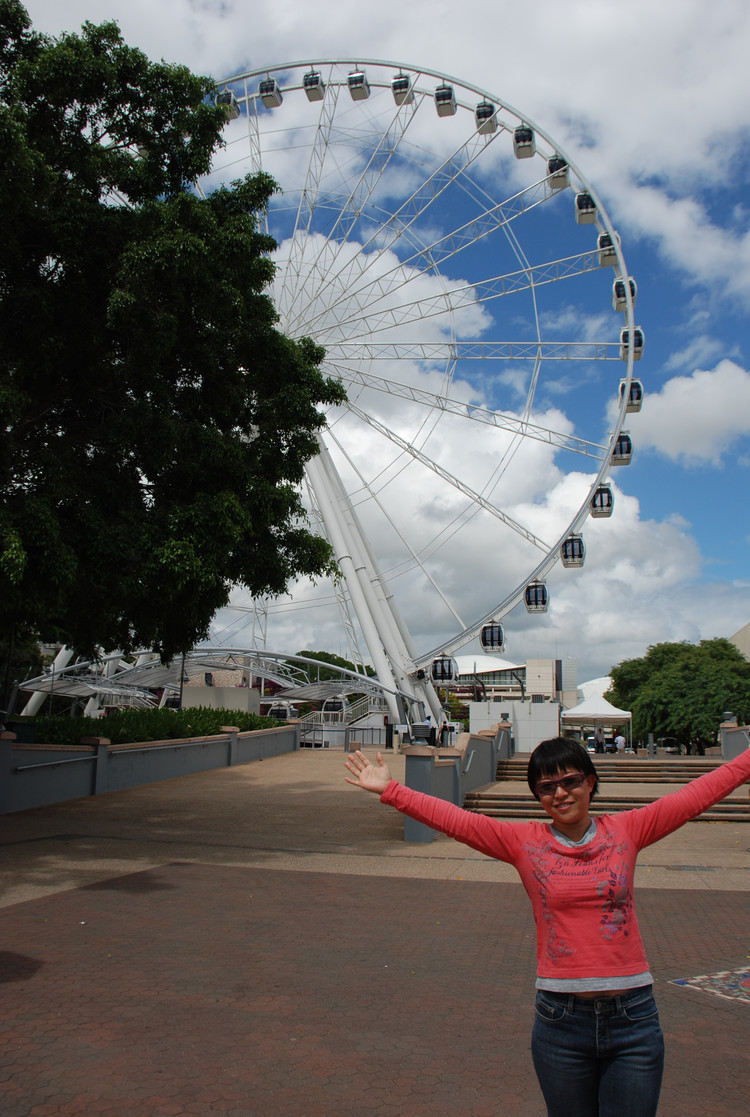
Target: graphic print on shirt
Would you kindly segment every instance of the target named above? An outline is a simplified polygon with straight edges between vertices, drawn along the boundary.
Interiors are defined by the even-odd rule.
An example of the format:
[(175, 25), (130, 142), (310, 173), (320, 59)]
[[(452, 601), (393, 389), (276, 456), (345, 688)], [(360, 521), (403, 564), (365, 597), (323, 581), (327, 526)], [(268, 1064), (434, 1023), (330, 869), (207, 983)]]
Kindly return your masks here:
[(555, 841), (525, 844), (524, 849), (536, 881), (545, 927), (545, 952), (549, 961), (555, 965), (576, 953), (576, 948), (559, 934), (557, 912), (572, 904), (602, 899), (600, 925), (602, 938), (609, 941), (621, 934), (627, 938), (633, 917), (633, 900), (626, 858), (614, 863), (614, 857), (623, 857), (627, 843), (617, 841), (613, 834), (602, 833), (588, 845), (572, 851), (562, 851)]
[(546, 843), (542, 845), (528, 843), (524, 846), (538, 889), (538, 893), (542, 903), (542, 917), (546, 926), (545, 940), (547, 957), (554, 964), (558, 964), (563, 958), (573, 956), (576, 952), (575, 947), (558, 937), (555, 914), (550, 910), (547, 881), (554, 871), (551, 862), (555, 857), (555, 851)]
[(608, 939), (614, 938), (616, 934), (621, 933), (627, 938), (633, 912), (633, 899), (629, 884), (628, 867), (621, 862), (619, 866), (609, 865), (606, 878), (597, 883), (597, 894), (605, 899), (602, 909), (601, 927), (603, 936)]

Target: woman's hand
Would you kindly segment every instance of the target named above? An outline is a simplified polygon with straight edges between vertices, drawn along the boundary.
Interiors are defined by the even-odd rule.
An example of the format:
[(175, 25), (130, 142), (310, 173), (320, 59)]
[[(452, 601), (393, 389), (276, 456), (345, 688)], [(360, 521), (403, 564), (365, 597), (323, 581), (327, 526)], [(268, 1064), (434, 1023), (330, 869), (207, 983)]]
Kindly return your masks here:
[(376, 755), (377, 764), (369, 761), (360, 750), (348, 755), (344, 765), (352, 774), (353, 778), (345, 776), (345, 781), (376, 794), (382, 795), (392, 778), (390, 770), (379, 751)]

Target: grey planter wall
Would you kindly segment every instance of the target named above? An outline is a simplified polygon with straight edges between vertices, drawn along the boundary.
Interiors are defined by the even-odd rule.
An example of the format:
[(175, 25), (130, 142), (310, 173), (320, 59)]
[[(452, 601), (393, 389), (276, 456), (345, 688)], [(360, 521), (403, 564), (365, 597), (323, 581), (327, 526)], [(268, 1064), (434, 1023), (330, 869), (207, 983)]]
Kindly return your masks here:
[(272, 729), (240, 733), (230, 730), (215, 736), (174, 741), (112, 746), (103, 738), (86, 738), (79, 749), (45, 746), (15, 745), (13, 733), (0, 733), (0, 815), (110, 791), (114, 791), (227, 766), (246, 763), (295, 750), (299, 747), (296, 724)]
[[(461, 806), (467, 793), (494, 782), (498, 756), (509, 749), (510, 726), (498, 727), (495, 738), (461, 734), (459, 750), (440, 750), (425, 746), (418, 746), (405, 749), (406, 757), (406, 786)], [(404, 840), (425, 843), (435, 840), (436, 832), (424, 824), (405, 816), (404, 823)]]

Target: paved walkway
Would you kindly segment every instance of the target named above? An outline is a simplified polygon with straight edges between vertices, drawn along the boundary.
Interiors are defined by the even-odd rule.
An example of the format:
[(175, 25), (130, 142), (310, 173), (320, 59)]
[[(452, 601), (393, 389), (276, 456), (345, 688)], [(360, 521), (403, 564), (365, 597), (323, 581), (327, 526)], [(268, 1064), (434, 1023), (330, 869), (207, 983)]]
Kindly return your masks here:
[[(113, 1117), (228, 1114), (238, 1117), (428, 1117), (510, 1115), (542, 1117), (544, 1110), (529, 1058), (535, 937), (527, 899), (511, 871), (442, 837), (429, 845), (404, 845), (400, 816), (343, 782), (342, 753), (304, 753), (4, 817), (0, 829), (4, 872), (0, 911), (0, 979), (3, 983), (0, 1037), (0, 1112), (6, 1117), (108, 1113)], [(669, 1050), (660, 1114), (746, 1116), (750, 1108), (750, 997), (726, 978), (712, 981), (723, 995), (671, 983), (700, 975), (745, 971), (750, 964), (750, 826), (734, 823), (693, 823), (645, 853), (639, 873), (639, 910)], [(403, 758), (393, 757), (395, 775), (402, 774)]]

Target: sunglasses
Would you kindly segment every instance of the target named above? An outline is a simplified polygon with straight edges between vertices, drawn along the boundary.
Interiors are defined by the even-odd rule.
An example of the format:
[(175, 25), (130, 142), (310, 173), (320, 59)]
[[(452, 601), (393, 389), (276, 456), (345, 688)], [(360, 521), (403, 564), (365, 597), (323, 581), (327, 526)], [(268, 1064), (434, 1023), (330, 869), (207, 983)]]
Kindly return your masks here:
[(553, 779), (547, 779), (537, 782), (534, 787), (535, 794), (540, 798), (554, 795), (559, 786), (563, 791), (568, 792), (572, 791), (582, 786), (587, 776), (582, 773), (576, 773)]

